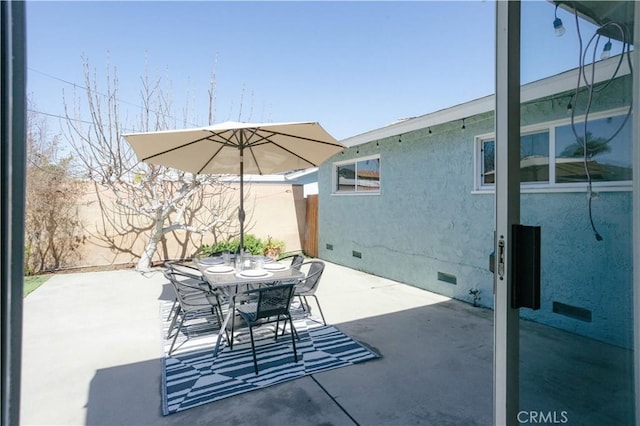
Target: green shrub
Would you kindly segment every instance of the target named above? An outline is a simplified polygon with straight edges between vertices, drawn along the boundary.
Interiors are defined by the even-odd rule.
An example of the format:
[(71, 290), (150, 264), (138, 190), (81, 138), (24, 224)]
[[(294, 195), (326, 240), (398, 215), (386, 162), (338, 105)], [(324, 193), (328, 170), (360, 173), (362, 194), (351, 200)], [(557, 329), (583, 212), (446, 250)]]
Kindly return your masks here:
[[(201, 251), (204, 256), (210, 256), (218, 252), (228, 251), (233, 253), (237, 251), (240, 242), (238, 238), (227, 241), (219, 242), (212, 245), (203, 245)], [(264, 243), (254, 235), (250, 234), (244, 235), (244, 250), (249, 251), (253, 254), (262, 255), (264, 251)]]
[(244, 251), (250, 251), (251, 254), (256, 255), (263, 255), (264, 251), (264, 244), (262, 240), (251, 234), (249, 234), (244, 236)]
[[(248, 234), (244, 236), (244, 250), (249, 252), (254, 255), (265, 255), (272, 252), (273, 248), (283, 252), (285, 245), (283, 241), (278, 240), (274, 240), (269, 236), (266, 242), (252, 234)], [(237, 251), (239, 244), (239, 237), (228, 241), (220, 242), (210, 245), (203, 245), (201, 250), (202, 256), (210, 256), (225, 251), (233, 253)]]
[(239, 240), (230, 240), (232, 241), (221, 242), (211, 245), (204, 244), (201, 249), (202, 256), (210, 256), (216, 253), (222, 252), (224, 251), (235, 252), (239, 244)]

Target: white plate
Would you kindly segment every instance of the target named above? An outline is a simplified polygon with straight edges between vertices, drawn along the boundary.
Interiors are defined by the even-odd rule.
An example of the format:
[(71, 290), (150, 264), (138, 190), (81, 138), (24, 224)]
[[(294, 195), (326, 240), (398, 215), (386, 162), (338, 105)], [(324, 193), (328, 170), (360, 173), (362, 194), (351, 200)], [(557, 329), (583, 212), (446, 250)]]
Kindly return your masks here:
[(203, 258), (199, 259), (199, 263), (206, 265), (216, 265), (224, 263), (224, 260), (220, 257), (209, 257), (207, 258)]
[(239, 273), (240, 276), (250, 278), (257, 278), (266, 277), (272, 275), (272, 274), (267, 271), (263, 269), (256, 269), (254, 270), (245, 270)]
[(264, 270), (277, 271), (285, 270), (289, 268), (287, 265), (281, 263), (276, 262), (272, 263), (263, 265)]
[(210, 267), (205, 270), (210, 273), (229, 273), (234, 271), (235, 270), (232, 266), (226, 265), (218, 265)]

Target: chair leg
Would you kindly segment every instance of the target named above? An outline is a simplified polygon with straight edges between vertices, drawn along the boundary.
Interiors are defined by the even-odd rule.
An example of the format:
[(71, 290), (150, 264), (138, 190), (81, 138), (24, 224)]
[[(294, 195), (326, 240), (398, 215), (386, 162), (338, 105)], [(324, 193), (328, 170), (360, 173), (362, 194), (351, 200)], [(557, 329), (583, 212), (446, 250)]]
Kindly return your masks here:
[[(293, 324), (291, 316), (289, 316), (289, 321), (291, 328), (291, 334), (292, 342), (294, 353), (294, 357), (296, 364), (298, 361), (297, 350), (296, 348), (295, 337), (297, 333)], [(286, 319), (285, 321), (285, 329), (286, 327)]]
[[(292, 328), (292, 332), (294, 333), (297, 340), (300, 340), (300, 337), (296, 330), (293, 326), (292, 322), (291, 320)], [(283, 330), (281, 334), (281, 336), (285, 336), (284, 335), (286, 331), (286, 318), (284, 323)]]
[(250, 324), (249, 328), (250, 332), (250, 337), (251, 341), (253, 358), (255, 374), (257, 375), (259, 372), (258, 368), (257, 359), (255, 348), (254, 338), (253, 336), (252, 327)]
[(319, 309), (324, 325), (326, 326), (327, 324), (322, 311), (319, 301), (317, 297), (318, 296), (312, 295), (314, 298)]
[[(276, 342), (278, 337), (280, 319), (280, 315), (278, 315), (277, 318), (276, 322), (275, 337)], [(286, 318), (285, 321), (283, 325), (283, 335), (286, 328)]]
[(172, 351), (173, 353), (174, 346), (177, 340), (177, 338), (182, 327), (186, 316), (186, 312), (182, 317), (177, 330), (174, 337), (172, 344), (168, 352), (168, 355), (171, 355)]
[(173, 303), (168, 315), (166, 319), (168, 321), (169, 321), (175, 308), (176, 308), (177, 302), (178, 304), (178, 299), (176, 298)]
[(216, 317), (216, 320), (218, 324), (221, 324), (220, 317), (218, 311), (217, 306), (212, 304), (211, 307), (211, 314)]
[(302, 306), (303, 311), (306, 311), (305, 304), (303, 301), (303, 300), (302, 296), (298, 295), (298, 298), (300, 302), (301, 308)]
[(235, 323), (235, 305), (234, 305), (231, 315), (231, 336), (229, 340), (229, 346), (232, 351), (233, 348), (234, 333)]
[(220, 325), (222, 325), (222, 318), (224, 317), (222, 309), (222, 307), (219, 296), (217, 294), (216, 296), (216, 300), (217, 306), (215, 307), (216, 313), (217, 318)]
[(176, 311), (170, 324), (169, 327), (167, 334), (167, 338), (169, 338), (175, 326), (178, 316), (182, 315), (181, 314), (181, 310), (180, 306), (178, 306)]

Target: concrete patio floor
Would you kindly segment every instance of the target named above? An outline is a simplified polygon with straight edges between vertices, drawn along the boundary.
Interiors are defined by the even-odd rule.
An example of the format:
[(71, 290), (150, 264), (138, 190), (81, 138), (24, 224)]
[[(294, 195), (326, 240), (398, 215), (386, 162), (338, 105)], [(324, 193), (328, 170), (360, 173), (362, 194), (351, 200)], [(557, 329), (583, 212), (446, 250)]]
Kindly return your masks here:
[[(251, 392), (167, 416), (161, 414), (161, 364), (162, 348), (159, 315), (159, 303), (173, 298), (169, 285), (158, 270), (144, 275), (131, 270), (56, 275), (24, 300), (21, 424), (28, 425), (376, 425), (488, 425), (492, 423), (492, 312), (406, 285), (328, 263), (318, 294), (328, 322), (381, 353), (382, 359), (308, 376), (294, 381)], [(523, 321), (522, 353), (527, 355), (522, 367), (522, 406), (535, 411), (565, 411), (570, 424), (632, 424), (631, 413), (624, 403), (624, 395), (632, 390), (632, 374), (624, 367), (631, 364), (630, 352), (544, 326)]]

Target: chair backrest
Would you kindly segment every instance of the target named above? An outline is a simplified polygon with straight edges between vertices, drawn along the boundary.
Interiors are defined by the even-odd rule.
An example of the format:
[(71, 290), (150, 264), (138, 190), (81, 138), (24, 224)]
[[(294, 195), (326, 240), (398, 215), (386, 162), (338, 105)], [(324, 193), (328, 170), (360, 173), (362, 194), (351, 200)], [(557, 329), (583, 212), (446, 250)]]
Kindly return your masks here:
[(301, 255), (297, 254), (293, 256), (291, 263), (291, 268), (299, 270), (301, 265), (303, 264), (305, 258)]
[(290, 305), (294, 290), (294, 284), (292, 283), (279, 285), (262, 287), (251, 291), (252, 292), (258, 293), (258, 298), (256, 314), (256, 319), (266, 318), (278, 315), (288, 314)]
[(169, 281), (173, 288), (177, 298), (180, 303), (182, 304), (185, 295), (180, 286), (180, 282), (176, 276), (177, 274), (170, 269), (166, 269), (163, 274), (168, 281)]
[(286, 253), (282, 255), (277, 259), (280, 261), (288, 259), (292, 259), (291, 260), (290, 266), (295, 269), (299, 270), (300, 265), (304, 262), (305, 257), (301, 254)]
[(189, 276), (194, 279), (199, 279), (203, 280), (202, 273), (195, 266), (181, 262), (175, 261), (168, 261), (164, 263), (165, 269), (172, 271), (180, 272), (182, 274)]
[(298, 285), (299, 287), (298, 291), (308, 292), (312, 293), (316, 291), (319, 285), (321, 277), (323, 273), (325, 266), (324, 262), (317, 260), (313, 260), (302, 263), (301, 268), (307, 269), (308, 266), (308, 271), (305, 276)]

